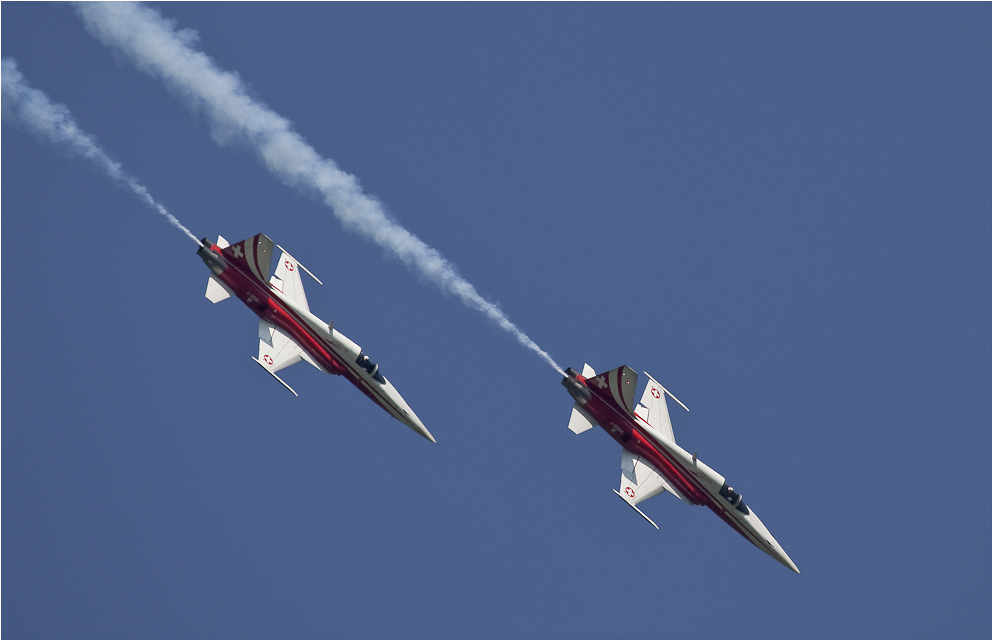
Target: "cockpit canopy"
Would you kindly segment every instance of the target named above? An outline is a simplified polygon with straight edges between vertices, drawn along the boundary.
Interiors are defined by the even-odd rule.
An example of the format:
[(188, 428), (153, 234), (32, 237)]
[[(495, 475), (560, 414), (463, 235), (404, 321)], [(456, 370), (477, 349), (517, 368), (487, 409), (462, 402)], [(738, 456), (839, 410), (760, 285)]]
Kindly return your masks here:
[(371, 360), (368, 356), (363, 353), (360, 353), (356, 361), (357, 364), (365, 370), (378, 382), (385, 384), (386, 380), (383, 375), (379, 371), (379, 366)]
[(734, 489), (725, 482), (719, 494), (726, 499), (734, 508), (743, 514), (748, 515), (749, 511), (742, 498), (741, 494), (737, 493)]

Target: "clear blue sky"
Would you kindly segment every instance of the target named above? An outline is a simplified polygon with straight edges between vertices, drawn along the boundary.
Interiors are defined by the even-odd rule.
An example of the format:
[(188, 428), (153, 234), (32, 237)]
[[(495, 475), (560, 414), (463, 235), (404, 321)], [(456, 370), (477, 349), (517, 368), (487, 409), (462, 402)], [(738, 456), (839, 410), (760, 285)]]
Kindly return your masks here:
[(2, 636), (17, 637), (989, 638), (991, 590), (991, 45), (989, 4), (164, 4), (162, 14), (199, 33), (198, 47), (250, 85), (255, 97), (289, 120), (316, 150), (359, 178), (405, 227), (436, 248), (563, 366), (647, 370), (692, 409), (671, 408), (677, 441), (734, 482), (806, 576), (796, 576), (753, 547), (709, 512), (663, 495), (640, 506), (662, 527), (657, 532), (617, 499), (620, 448), (599, 429), (576, 437), (566, 428), (571, 401), (552, 369), (491, 324), (340, 225), (325, 206), (273, 179), (247, 150), (215, 145), (208, 126), (163, 86), (91, 37), (68, 5), (4, 2), (1, 53), (14, 59), (30, 83), (70, 109), (80, 124), (198, 236), (241, 238), (264, 231), (325, 281), (307, 284), (311, 309), (367, 349), (437, 438), (435, 447), (394, 421), (344, 381), (299, 364), (283, 373), (301, 395), (294, 398), (255, 365), (257, 320), (237, 301), (211, 305), (203, 296), (208, 273), (188, 239), (94, 169), (5, 123), (2, 134), (3, 312), (2, 497)]

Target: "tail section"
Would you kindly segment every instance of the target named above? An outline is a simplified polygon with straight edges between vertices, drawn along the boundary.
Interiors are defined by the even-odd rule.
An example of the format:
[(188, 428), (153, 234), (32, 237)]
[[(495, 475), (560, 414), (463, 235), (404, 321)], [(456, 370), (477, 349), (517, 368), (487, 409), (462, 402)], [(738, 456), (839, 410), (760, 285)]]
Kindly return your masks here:
[(263, 234), (258, 234), (252, 237), (223, 248), (222, 253), (225, 259), (230, 263), (239, 265), (245, 272), (251, 274), (262, 283), (268, 284), (274, 244), (272, 240)]
[[(583, 408), (578, 401), (573, 407), (568, 426), (571, 431), (576, 434), (580, 434), (598, 425), (598, 421), (586, 411)], [(584, 363), (583, 374), (583, 378), (587, 379), (595, 375), (595, 371), (589, 365)]]
[(205, 295), (208, 300), (215, 304), (230, 297), (234, 293), (227, 286), (215, 276), (212, 273), (209, 278)]
[(580, 434), (598, 425), (598, 422), (577, 403), (576, 403), (573, 408), (568, 427), (573, 433)]
[(637, 375), (629, 366), (622, 366), (602, 374), (587, 377), (587, 387), (602, 399), (616, 406), (629, 414), (634, 414), (634, 396), (637, 383)]

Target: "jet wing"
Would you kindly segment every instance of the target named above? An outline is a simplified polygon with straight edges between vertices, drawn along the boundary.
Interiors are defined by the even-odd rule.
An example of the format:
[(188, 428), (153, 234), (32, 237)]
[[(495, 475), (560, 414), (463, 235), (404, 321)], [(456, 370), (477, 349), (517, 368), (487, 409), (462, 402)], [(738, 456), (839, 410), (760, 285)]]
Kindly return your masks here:
[(645, 424), (654, 437), (666, 439), (674, 443), (675, 440), (665, 397), (669, 396), (685, 409), (689, 410), (666, 389), (646, 372), (645, 373), (649, 380), (640, 402), (635, 411), (635, 415)]
[(627, 502), (633, 506), (666, 491), (684, 501), (689, 502), (683, 495), (670, 485), (660, 473), (650, 464), (639, 456), (623, 448), (621, 463), (620, 494)]
[(299, 263), (283, 249), (274, 273), (269, 283), (288, 300), (308, 311), (309, 307), (301, 278), (301, 269)]
[(276, 325), (264, 320), (260, 320), (259, 327), (259, 355), (256, 361), (284, 386), (296, 395), (295, 391), (275, 373), (283, 369), (303, 360), (309, 363), (319, 370), (324, 371), (293, 339), (280, 330)]
[(265, 320), (260, 320), (259, 327), (259, 353), (258, 360), (266, 370), (273, 374), (302, 360), (305, 353), (301, 347), (275, 325)]

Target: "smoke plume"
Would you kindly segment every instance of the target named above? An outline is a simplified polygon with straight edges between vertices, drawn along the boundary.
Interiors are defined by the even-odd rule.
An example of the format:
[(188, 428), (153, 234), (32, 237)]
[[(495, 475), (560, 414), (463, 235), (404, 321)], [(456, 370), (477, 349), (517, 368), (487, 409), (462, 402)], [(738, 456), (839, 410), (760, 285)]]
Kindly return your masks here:
[(121, 164), (111, 159), (100, 147), (93, 136), (81, 129), (65, 105), (53, 103), (45, 93), (29, 86), (12, 58), (2, 58), (2, 110), (3, 120), (19, 124), (41, 140), (90, 161), (109, 177), (129, 190), (147, 205), (161, 214), (173, 225), (199, 244), (197, 238), (158, 202), (150, 194), (135, 178), (123, 170)]
[(142, 71), (160, 79), (193, 110), (202, 112), (210, 125), (212, 136), (219, 145), (240, 144), (255, 152), (266, 168), (286, 185), (316, 196), (329, 207), (345, 228), (372, 241), (445, 291), (454, 295), (470, 308), (481, 312), (561, 373), (562, 369), (502, 312), (497, 305), (482, 297), (439, 252), (422, 241), (388, 216), (380, 202), (364, 193), (355, 177), (341, 170), (333, 160), (321, 156), (294, 129), (290, 122), (251, 97), (237, 74), (219, 69), (207, 55), (195, 49), (196, 33), (178, 28), (152, 9), (129, 2), (75, 4), (75, 9), (91, 33), (105, 45), (122, 53)]

